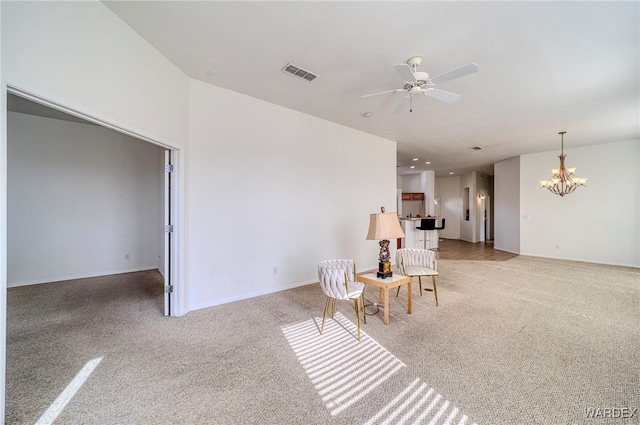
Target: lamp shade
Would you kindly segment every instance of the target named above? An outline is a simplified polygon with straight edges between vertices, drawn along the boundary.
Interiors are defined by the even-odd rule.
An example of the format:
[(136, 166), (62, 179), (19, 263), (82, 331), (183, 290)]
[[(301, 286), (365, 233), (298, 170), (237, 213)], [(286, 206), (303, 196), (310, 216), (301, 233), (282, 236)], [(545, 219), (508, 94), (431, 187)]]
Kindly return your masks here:
[(370, 220), (368, 232), (366, 239), (369, 240), (382, 240), (400, 238), (404, 237), (405, 235), (400, 225), (397, 213), (395, 212), (388, 213), (382, 213), (370, 214)]

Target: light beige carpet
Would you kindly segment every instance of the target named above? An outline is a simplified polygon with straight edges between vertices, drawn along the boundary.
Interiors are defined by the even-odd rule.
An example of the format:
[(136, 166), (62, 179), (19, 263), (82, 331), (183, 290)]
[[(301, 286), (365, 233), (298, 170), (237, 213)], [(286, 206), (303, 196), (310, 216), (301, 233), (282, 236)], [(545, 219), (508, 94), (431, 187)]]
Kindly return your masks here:
[[(432, 292), (419, 296), (417, 281), (413, 286), (413, 315), (406, 314), (406, 292), (391, 300), (389, 326), (382, 323), (382, 312), (368, 316), (362, 343), (354, 343), (352, 304), (338, 303), (339, 314), (322, 338), (312, 330), (321, 318), (325, 299), (317, 284), (189, 313), (181, 318), (163, 318), (160, 276), (152, 271), (10, 289), (8, 293), (7, 390), (7, 424), (35, 424), (89, 361), (102, 359), (58, 416), (55, 424), (386, 424), (408, 423), (549, 424), (640, 424), (640, 411), (631, 418), (604, 418), (640, 408), (640, 269), (634, 269), (518, 256), (508, 261), (439, 261), (439, 307), (435, 307)], [(375, 301), (375, 290), (367, 289), (366, 300)], [(357, 345), (374, 347), (364, 352)]]

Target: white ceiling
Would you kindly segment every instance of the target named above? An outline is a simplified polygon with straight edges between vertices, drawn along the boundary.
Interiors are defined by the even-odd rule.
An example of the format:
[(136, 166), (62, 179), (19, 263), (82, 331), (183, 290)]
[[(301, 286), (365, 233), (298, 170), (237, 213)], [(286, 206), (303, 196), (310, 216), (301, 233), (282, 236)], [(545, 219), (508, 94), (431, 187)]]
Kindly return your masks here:
[[(560, 149), (559, 131), (566, 130), (565, 149), (640, 138), (640, 2), (482, 2), (280, 1), (196, 1), (103, 1), (103, 3), (190, 77), (398, 142), (398, 174), (434, 169), (437, 176), (479, 170), (492, 174), (492, 163), (519, 155)], [(425, 58), (419, 69), (434, 76), (472, 62), (479, 64), (480, 72), (440, 84), (438, 88), (460, 94), (462, 99), (450, 104), (422, 96), (414, 101), (414, 110), (393, 113), (404, 94), (390, 94), (361, 99), (361, 95), (400, 88), (404, 83), (392, 66), (416, 55)], [(281, 71), (289, 62), (319, 75), (313, 82), (302, 81)], [(374, 113), (369, 119), (361, 115), (366, 112)]]

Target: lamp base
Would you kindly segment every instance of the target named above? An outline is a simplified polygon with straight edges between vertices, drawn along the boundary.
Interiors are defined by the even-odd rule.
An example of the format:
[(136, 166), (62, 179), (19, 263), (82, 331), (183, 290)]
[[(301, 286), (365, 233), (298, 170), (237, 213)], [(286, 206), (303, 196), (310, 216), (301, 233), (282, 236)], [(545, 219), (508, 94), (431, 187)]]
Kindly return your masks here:
[(377, 273), (377, 277), (380, 278), (384, 279), (392, 276), (391, 265), (391, 263), (387, 261), (388, 262), (380, 262), (379, 264), (379, 268)]

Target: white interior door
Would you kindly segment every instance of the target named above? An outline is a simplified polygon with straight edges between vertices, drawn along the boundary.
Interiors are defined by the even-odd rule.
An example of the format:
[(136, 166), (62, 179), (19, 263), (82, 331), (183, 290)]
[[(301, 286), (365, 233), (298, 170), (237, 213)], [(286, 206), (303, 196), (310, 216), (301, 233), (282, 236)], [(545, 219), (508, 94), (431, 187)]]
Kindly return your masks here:
[(493, 240), (492, 228), (491, 224), (492, 220), (491, 219), (492, 215), (491, 206), (491, 198), (492, 197), (488, 196), (485, 199), (485, 214), (484, 218), (486, 233), (486, 240)]
[(164, 316), (171, 316), (171, 302), (173, 290), (172, 271), (173, 273), (171, 257), (173, 237), (172, 210), (172, 189), (171, 191), (173, 167), (172, 161), (172, 153), (169, 149), (165, 151), (164, 195), (164, 263), (163, 267), (164, 273)]

